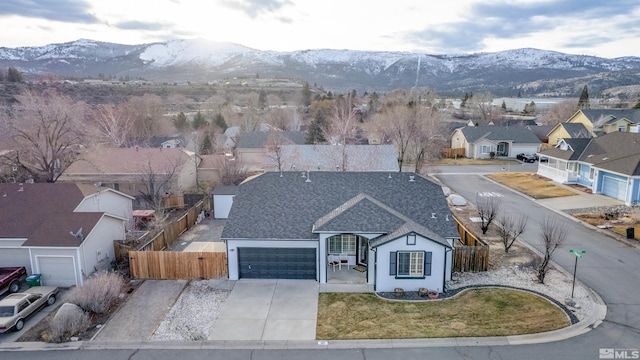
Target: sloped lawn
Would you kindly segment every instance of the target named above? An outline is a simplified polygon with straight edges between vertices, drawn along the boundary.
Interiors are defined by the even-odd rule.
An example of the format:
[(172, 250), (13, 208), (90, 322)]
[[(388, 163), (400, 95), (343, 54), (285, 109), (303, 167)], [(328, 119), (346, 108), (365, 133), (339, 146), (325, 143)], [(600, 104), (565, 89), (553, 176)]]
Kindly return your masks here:
[(352, 339), (392, 339), (491, 336), (502, 336), (537, 333), (558, 329), (571, 325), (567, 315), (559, 308), (543, 298), (527, 292), (506, 289), (487, 288), (469, 290), (456, 297), (439, 301), (407, 301), (403, 302), (384, 300), (374, 294), (352, 293), (320, 293), (319, 298), (316, 337), (323, 340)]
[(505, 172), (487, 175), (487, 177), (499, 183), (525, 194), (535, 199), (553, 198), (556, 197), (576, 195), (576, 193), (561, 186), (560, 186), (552, 181), (530, 172)]

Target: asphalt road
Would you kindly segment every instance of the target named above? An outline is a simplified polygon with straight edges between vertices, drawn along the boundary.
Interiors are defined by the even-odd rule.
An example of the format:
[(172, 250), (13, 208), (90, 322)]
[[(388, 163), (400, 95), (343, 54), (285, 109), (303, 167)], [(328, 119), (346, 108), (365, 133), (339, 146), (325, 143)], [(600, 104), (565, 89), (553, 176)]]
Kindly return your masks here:
[[(555, 261), (572, 274), (575, 258), (568, 250), (587, 250), (586, 256), (578, 264), (578, 279), (598, 292), (609, 307), (605, 321), (593, 330), (577, 337), (551, 343), (507, 346), (473, 346), (383, 349), (369, 348), (364, 349), (272, 350), (267, 349), (251, 350), (246, 349), (214, 350), (195, 349), (163, 350), (122, 350), (112, 349), (108, 351), (89, 349), (48, 351), (46, 357), (50, 360), (72, 360), (79, 359), (106, 360), (147, 359), (172, 360), (177, 357), (182, 360), (201, 359), (294, 359), (323, 359), (342, 360), (365, 359), (369, 360), (408, 359), (519, 359), (599, 359), (601, 349), (614, 349), (627, 358), (636, 358), (632, 352), (623, 353), (624, 348), (634, 352), (640, 350), (640, 250), (625, 245), (580, 224), (484, 178), (473, 174), (496, 171), (486, 167), (478, 171), (468, 167), (456, 167), (455, 172), (445, 168), (437, 169), (436, 176), (453, 190), (473, 202), (477, 189), (501, 194), (502, 211), (515, 214), (526, 213), (530, 218), (528, 229), (523, 235), (524, 240), (536, 248), (541, 249), (538, 220), (547, 217), (553, 217), (570, 228), (568, 242), (556, 253)], [(44, 354), (40, 351), (9, 352), (11, 359), (40, 360)], [(528, 170), (499, 169), (499, 171), (532, 171)]]

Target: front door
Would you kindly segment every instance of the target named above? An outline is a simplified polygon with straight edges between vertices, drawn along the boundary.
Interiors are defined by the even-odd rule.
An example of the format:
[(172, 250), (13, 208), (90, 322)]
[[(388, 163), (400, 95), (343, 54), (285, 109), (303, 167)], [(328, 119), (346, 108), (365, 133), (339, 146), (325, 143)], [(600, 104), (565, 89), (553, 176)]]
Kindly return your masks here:
[(365, 238), (361, 236), (357, 237), (358, 244), (357, 242), (356, 253), (356, 261), (357, 265), (367, 266), (368, 244), (368, 239)]

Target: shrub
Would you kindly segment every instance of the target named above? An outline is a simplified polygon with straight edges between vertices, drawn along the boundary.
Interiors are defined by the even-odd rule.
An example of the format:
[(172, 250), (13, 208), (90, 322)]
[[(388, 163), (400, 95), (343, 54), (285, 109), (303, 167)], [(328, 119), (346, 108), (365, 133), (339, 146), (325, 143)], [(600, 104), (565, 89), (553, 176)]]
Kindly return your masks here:
[(86, 280), (82, 286), (73, 288), (68, 291), (64, 301), (78, 305), (83, 310), (99, 314), (107, 312), (113, 301), (117, 299), (124, 283), (122, 276), (114, 272), (103, 271), (97, 273), (92, 277)]
[(71, 337), (79, 334), (88, 328), (91, 324), (90, 316), (85, 312), (82, 311), (72, 312), (65, 313), (55, 317), (49, 321), (49, 329), (42, 334), (42, 337), (45, 342), (54, 342), (59, 343), (67, 340)]

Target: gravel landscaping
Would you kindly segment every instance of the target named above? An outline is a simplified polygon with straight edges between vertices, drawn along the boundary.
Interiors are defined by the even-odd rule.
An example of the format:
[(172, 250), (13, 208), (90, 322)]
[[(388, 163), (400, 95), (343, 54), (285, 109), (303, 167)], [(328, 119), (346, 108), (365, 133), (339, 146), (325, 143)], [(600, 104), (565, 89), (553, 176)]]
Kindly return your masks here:
[(211, 286), (209, 281), (205, 280), (199, 281), (192, 281), (185, 289), (167, 315), (165, 319), (156, 330), (150, 340), (161, 340), (194, 341), (207, 340), (210, 329), (216, 321), (229, 294), (229, 290), (216, 289)]

